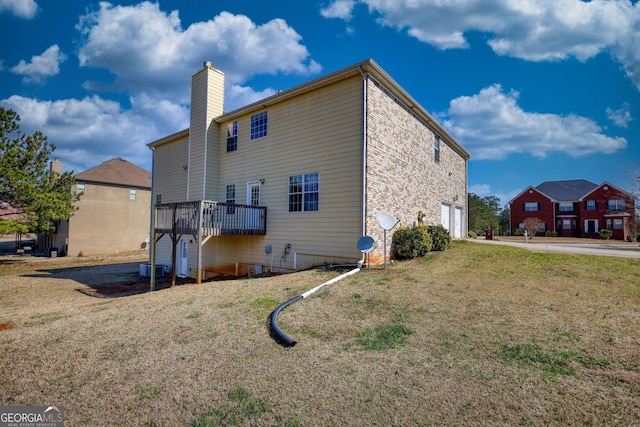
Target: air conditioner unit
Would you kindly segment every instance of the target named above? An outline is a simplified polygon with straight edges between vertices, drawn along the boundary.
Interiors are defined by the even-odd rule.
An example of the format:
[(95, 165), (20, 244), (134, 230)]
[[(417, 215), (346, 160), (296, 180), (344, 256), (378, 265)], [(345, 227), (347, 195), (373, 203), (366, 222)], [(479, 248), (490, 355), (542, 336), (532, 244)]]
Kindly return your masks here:
[[(141, 277), (150, 277), (151, 275), (151, 265), (149, 264), (140, 264), (139, 267), (139, 273)], [(155, 273), (156, 277), (162, 277), (166, 275), (167, 271), (167, 266), (163, 265), (160, 265), (156, 264), (155, 269)]]

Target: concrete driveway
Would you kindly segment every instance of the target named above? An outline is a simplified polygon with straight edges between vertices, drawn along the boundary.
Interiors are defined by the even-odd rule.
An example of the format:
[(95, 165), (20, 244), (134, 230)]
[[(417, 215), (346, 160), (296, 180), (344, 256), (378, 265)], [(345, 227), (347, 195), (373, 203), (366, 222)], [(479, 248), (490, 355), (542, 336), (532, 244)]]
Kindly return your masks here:
[(491, 240), (487, 240), (483, 238), (473, 239), (468, 240), (485, 244), (503, 245), (507, 245), (519, 247), (530, 250), (544, 252), (557, 252), (564, 253), (633, 258), (640, 258), (640, 242), (605, 241), (592, 239), (580, 239), (556, 237), (557, 238), (536, 237), (525, 244), (523, 237), (503, 236), (498, 236)]

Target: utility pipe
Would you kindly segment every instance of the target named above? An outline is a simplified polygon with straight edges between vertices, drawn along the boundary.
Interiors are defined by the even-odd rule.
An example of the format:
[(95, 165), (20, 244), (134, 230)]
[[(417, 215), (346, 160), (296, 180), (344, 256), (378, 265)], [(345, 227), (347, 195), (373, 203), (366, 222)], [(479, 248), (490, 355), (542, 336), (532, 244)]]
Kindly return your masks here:
[(358, 267), (350, 271), (321, 284), (312, 289), (289, 300), (279, 305), (269, 316), (269, 323), (271, 334), (274, 339), (286, 347), (291, 347), (295, 346), (297, 342), (282, 331), (277, 324), (277, 317), (282, 310), (288, 306), (313, 294), (323, 287), (334, 283), (344, 278), (359, 272), (362, 266), (362, 261), (358, 262)]

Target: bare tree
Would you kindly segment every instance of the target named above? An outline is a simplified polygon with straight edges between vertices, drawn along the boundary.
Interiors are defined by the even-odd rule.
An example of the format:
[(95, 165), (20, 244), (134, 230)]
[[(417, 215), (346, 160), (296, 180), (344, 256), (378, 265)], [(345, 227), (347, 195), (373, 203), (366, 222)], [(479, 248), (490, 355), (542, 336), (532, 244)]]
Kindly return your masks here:
[(533, 238), (538, 231), (539, 227), (543, 223), (539, 218), (535, 217), (529, 217), (524, 220), (523, 224), (529, 238)]

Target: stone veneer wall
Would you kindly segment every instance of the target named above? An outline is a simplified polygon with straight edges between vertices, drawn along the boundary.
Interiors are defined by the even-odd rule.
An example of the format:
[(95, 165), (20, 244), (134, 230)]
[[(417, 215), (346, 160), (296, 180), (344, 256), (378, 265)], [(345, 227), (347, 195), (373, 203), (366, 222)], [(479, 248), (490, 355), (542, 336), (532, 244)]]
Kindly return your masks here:
[[(399, 225), (410, 226), (417, 223), (419, 210), (424, 214), (423, 222), (430, 224), (442, 224), (442, 203), (451, 205), (451, 221), (455, 207), (461, 207), (463, 211), (462, 235), (467, 236), (467, 161), (440, 136), (440, 160), (436, 162), (434, 156), (434, 131), (389, 93), (369, 78), (367, 93), (367, 200), (366, 233), (374, 238), (379, 244), (373, 255), (382, 258), (383, 231), (376, 222), (376, 216), (381, 213), (387, 213), (402, 219)], [(393, 231), (387, 233), (388, 254)]]

